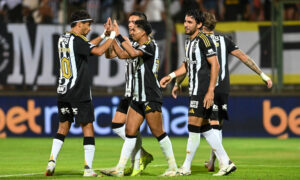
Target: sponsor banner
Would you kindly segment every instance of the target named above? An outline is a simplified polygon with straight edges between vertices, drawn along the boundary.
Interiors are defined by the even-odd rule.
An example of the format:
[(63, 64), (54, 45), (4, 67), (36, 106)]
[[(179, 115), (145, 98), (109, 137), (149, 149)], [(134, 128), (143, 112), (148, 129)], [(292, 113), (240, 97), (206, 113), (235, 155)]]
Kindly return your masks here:
[[(230, 121), (224, 121), (223, 130), (224, 136), (247, 137), (300, 137), (300, 97), (231, 97), (229, 100), (228, 109)], [(58, 127), (57, 101), (55, 97), (0, 97), (0, 137), (50, 137), (56, 134)], [(164, 122), (164, 130), (171, 136), (188, 136), (187, 126), (189, 97), (181, 97), (176, 100), (170, 97), (165, 97), (163, 103), (162, 111)], [(114, 136), (111, 127), (111, 121), (121, 98), (116, 97), (95, 97), (93, 100), (95, 111), (94, 113), (95, 117), (94, 127), (96, 136)], [(70, 129), (69, 136), (82, 136), (82, 132), (81, 127), (73, 124)], [(141, 126), (140, 130), (145, 137), (152, 134), (145, 122)]]
[[(219, 22), (216, 27), (216, 34), (220, 34), (228, 36), (233, 40), (243, 52), (247, 53), (266, 74), (271, 75), (272, 72), (271, 67), (272, 58), (271, 37), (271, 22)], [(289, 23), (284, 23), (283, 32), (283, 82), (286, 84), (300, 84), (300, 62), (298, 57), (300, 56), (300, 22), (291, 22)], [(235, 57), (229, 55), (229, 67), (231, 84), (263, 84), (260, 78), (250, 69)], [(180, 66), (184, 58), (184, 42), (186, 37), (183, 24), (177, 24), (176, 26), (178, 50), (178, 66)]]

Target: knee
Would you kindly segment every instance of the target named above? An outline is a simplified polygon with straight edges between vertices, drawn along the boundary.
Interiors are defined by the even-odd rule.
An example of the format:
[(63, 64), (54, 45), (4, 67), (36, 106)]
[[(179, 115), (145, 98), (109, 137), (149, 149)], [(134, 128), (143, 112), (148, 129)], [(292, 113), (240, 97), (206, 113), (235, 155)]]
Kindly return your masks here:
[(137, 135), (137, 131), (133, 129), (128, 127), (129, 126), (126, 126), (125, 131), (126, 135), (132, 136), (136, 136)]
[(163, 129), (154, 129), (153, 131), (152, 129), (152, 134), (156, 137), (158, 137), (165, 133)]

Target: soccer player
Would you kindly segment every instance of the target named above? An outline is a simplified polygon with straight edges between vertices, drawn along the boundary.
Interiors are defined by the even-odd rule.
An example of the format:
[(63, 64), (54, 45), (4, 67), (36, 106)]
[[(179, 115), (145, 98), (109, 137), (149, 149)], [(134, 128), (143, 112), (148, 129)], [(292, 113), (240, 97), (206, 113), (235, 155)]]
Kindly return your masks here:
[(103, 171), (102, 172), (108, 175), (115, 176), (124, 176), (124, 168), (128, 159), (134, 150), (136, 144), (138, 131), (145, 118), (153, 134), (156, 137), (160, 144), (162, 150), (168, 162), (169, 168), (162, 176), (173, 176), (177, 175), (177, 167), (172, 147), (171, 141), (163, 129), (161, 108), (162, 102), (162, 95), (157, 77), (159, 64), (158, 53), (158, 47), (154, 40), (148, 36), (152, 30), (151, 25), (146, 20), (137, 20), (131, 34), (132, 39), (137, 43), (131, 45), (128, 39), (119, 34), (118, 30), (116, 30), (116, 39), (124, 49), (124, 51), (114, 40), (113, 45), (115, 51), (120, 59), (132, 59), (135, 67), (134, 70), (134, 86), (133, 97), (127, 115), (126, 125), (125, 129), (126, 135), (125, 141), (123, 145), (119, 162), (115, 168), (111, 170)]
[[(134, 62), (130, 57), (129, 59), (125, 59), (126, 63), (126, 69), (125, 80), (126, 78), (125, 94), (119, 104), (112, 121), (112, 130), (120, 137), (125, 140), (125, 126), (126, 118), (129, 106), (132, 99), (134, 87), (133, 85), (134, 81)], [(145, 169), (148, 164), (153, 160), (153, 156), (146, 151), (142, 146), (140, 149), (136, 149), (134, 154), (133, 152), (131, 162), (132, 160), (132, 167), (125, 171), (124, 175), (130, 174), (133, 176), (138, 175), (141, 171)], [(135, 27), (135, 21), (140, 20), (147, 20), (146, 15), (141, 12), (134, 12), (130, 14), (128, 28), (130, 36), (133, 32), (133, 28)], [(105, 52), (106, 58), (115, 58), (117, 55), (114, 50), (112, 46)], [(138, 137), (137, 143), (142, 143), (141, 134), (138, 132), (137, 139)], [(137, 42), (133, 41), (128, 42), (132, 45), (137, 45)], [(136, 145), (136, 148), (140, 147), (140, 145)]]
[[(236, 57), (241, 61), (262, 78), (262, 80), (266, 83), (268, 88), (272, 88), (272, 80), (268, 76), (264, 74), (261, 70), (250, 57), (241, 51), (235, 43), (225, 36), (219, 35), (214, 35), (214, 30), (217, 22), (214, 14), (209, 13), (204, 11), (204, 17), (205, 21), (203, 25), (203, 32), (210, 36), (214, 41), (217, 50), (218, 56), (218, 60), (221, 68), (220, 69), (218, 80), (218, 85), (215, 89), (215, 93), (214, 102), (218, 107), (218, 115), (213, 117), (219, 117), (214, 119), (210, 119), (210, 123), (213, 129), (219, 136), (222, 142), (222, 125), (224, 119), (228, 120), (227, 109), (227, 105), (229, 94), (230, 84), (229, 80), (228, 59), (228, 55), (230, 54)], [(206, 162), (204, 166), (208, 168), (208, 171), (214, 171), (214, 165), (216, 157), (212, 150), (209, 162)]]
[(216, 85), (219, 69), (219, 64), (217, 59), (215, 46), (211, 38), (200, 32), (200, 28), (202, 27), (204, 20), (202, 12), (195, 10), (191, 10), (186, 13), (184, 24), (185, 32), (188, 36), (188, 37), (185, 43), (185, 59), (182, 65), (175, 71), (161, 79), (160, 83), (162, 88), (164, 88), (171, 82), (173, 78), (179, 77), (175, 82), (180, 85), (186, 73), (188, 73), (189, 81), (189, 89), (190, 101), (188, 117), (188, 127), (189, 135), (186, 152), (186, 158), (183, 165), (179, 170), (180, 175), (191, 175), (191, 164), (195, 153), (200, 143), (200, 133), (204, 136), (211, 147), (214, 151), (221, 165), (220, 171), (213, 176), (221, 176), (226, 175), (232, 172), (236, 169), (235, 165), (231, 162), (221, 143), (217, 134), (212, 130), (208, 119), (212, 113), (214, 102), (214, 90)]
[(73, 13), (71, 17), (71, 31), (61, 35), (58, 41), (59, 61), (60, 65), (59, 74), (59, 80), (57, 89), (58, 97), (58, 103), (59, 127), (56, 135), (53, 141), (51, 153), (45, 175), (51, 177), (54, 173), (57, 157), (62, 146), (66, 135), (68, 134), (71, 124), (75, 118), (75, 123), (80, 125), (84, 134), (83, 142), (85, 158), (84, 176), (98, 176), (92, 169), (92, 165), (95, 149), (95, 143), (93, 123), (94, 119), (94, 110), (91, 98), (91, 92), (88, 65), (88, 56), (93, 55), (101, 56), (109, 47), (115, 37), (115, 31), (111, 31), (109, 38), (101, 46), (97, 46), (103, 39), (103, 35), (100, 36), (90, 41), (86, 40), (86, 35), (89, 33), (92, 20), (86, 11), (81, 10)]

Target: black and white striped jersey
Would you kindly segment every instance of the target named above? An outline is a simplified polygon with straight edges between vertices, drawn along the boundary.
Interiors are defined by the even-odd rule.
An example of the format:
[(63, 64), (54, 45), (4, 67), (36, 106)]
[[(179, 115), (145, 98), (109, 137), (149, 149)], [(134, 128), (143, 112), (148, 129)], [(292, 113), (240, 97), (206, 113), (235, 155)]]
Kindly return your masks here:
[(153, 39), (151, 39), (146, 43), (135, 48), (142, 51), (143, 55), (142, 56), (137, 58), (136, 61), (136, 66), (134, 78), (134, 87), (133, 100), (140, 102), (145, 102), (149, 101), (162, 102), (162, 95), (159, 82), (158, 81), (159, 55), (159, 50), (157, 45)]
[(215, 88), (215, 92), (229, 94), (230, 88), (230, 80), (228, 64), (228, 55), (233, 51), (240, 48), (231, 40), (227, 37), (225, 36), (212, 34), (208, 34), (213, 40), (217, 49), (218, 59), (220, 66), (218, 82), (218, 86)]
[(184, 60), (187, 64), (188, 73), (189, 81), (189, 94), (190, 96), (195, 95), (205, 95), (207, 91), (209, 86), (210, 78), (211, 67), (207, 59), (209, 57), (216, 56), (216, 49), (214, 44), (211, 38), (201, 32), (193, 39), (187, 38), (185, 42), (185, 60)]
[(59, 74), (57, 91), (58, 95), (58, 100), (63, 101), (82, 101), (91, 100), (91, 86), (88, 68), (88, 58), (91, 54), (90, 53), (92, 49), (96, 46), (90, 43), (89, 43), (87, 39), (83, 36), (68, 32), (62, 35), (61, 35), (58, 41), (59, 62), (60, 66)]
[[(125, 80), (126, 80), (125, 83), (126, 83), (125, 88), (125, 97), (131, 97), (133, 96), (134, 86), (134, 77), (136, 62), (138, 58), (133, 58), (135, 59), (126, 59), (125, 62), (126, 60), (125, 67), (126, 65)], [(136, 48), (140, 45), (137, 42), (133, 41), (131, 41), (131, 44), (133, 48)]]

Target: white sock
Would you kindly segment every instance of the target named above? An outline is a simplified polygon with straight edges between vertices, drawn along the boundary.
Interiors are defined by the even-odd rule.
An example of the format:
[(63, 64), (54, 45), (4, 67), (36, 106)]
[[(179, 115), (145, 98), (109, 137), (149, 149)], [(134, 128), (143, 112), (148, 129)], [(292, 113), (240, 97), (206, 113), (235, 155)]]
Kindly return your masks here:
[(118, 128), (114, 128), (112, 129), (114, 133), (115, 133), (124, 140), (125, 140), (125, 125), (123, 125), (123, 126)]
[(137, 138), (136, 137), (134, 138), (127, 138), (126, 136), (125, 141), (122, 148), (121, 155), (119, 162), (116, 169), (120, 171), (123, 171), (128, 160), (134, 149), (136, 142)]
[[(213, 166), (214, 165), (216, 158), (216, 156), (213, 150), (211, 150), (210, 160), (210, 164), (211, 162)], [(220, 134), (219, 131), (221, 130), (215, 129), (213, 127), (212, 131), (213, 130), (215, 134), (219, 135)], [(220, 142), (222, 143), (221, 140)]]
[(161, 149), (162, 149), (163, 153), (165, 156), (168, 162), (169, 168), (170, 169), (177, 169), (177, 166), (175, 158), (173, 153), (172, 144), (168, 136), (165, 137), (159, 141)]
[(216, 155), (218, 159), (220, 164), (219, 166), (221, 167), (223, 165), (228, 165), (229, 163), (229, 158), (220, 141), (219, 136), (220, 135), (216, 134), (213, 130), (209, 130), (207, 131), (202, 133), (203, 135), (206, 139), (208, 143), (209, 144)]
[(141, 154), (142, 138), (140, 132), (139, 133), (138, 131), (137, 136), (136, 144), (133, 151), (131, 155), (131, 162), (134, 169), (140, 169), (140, 160)]
[(89, 167), (91, 169), (92, 169), (93, 159), (94, 159), (95, 145), (90, 144), (88, 145), (84, 145), (85, 157), (85, 165)]
[(57, 158), (57, 157), (64, 142), (58, 139), (54, 138), (53, 141), (51, 153), (49, 161), (50, 160), (52, 160), (56, 162)]
[(190, 170), (192, 161), (196, 151), (200, 143), (200, 133), (189, 132), (189, 135), (187, 145), (186, 152), (186, 156), (183, 166), (184, 168)]

